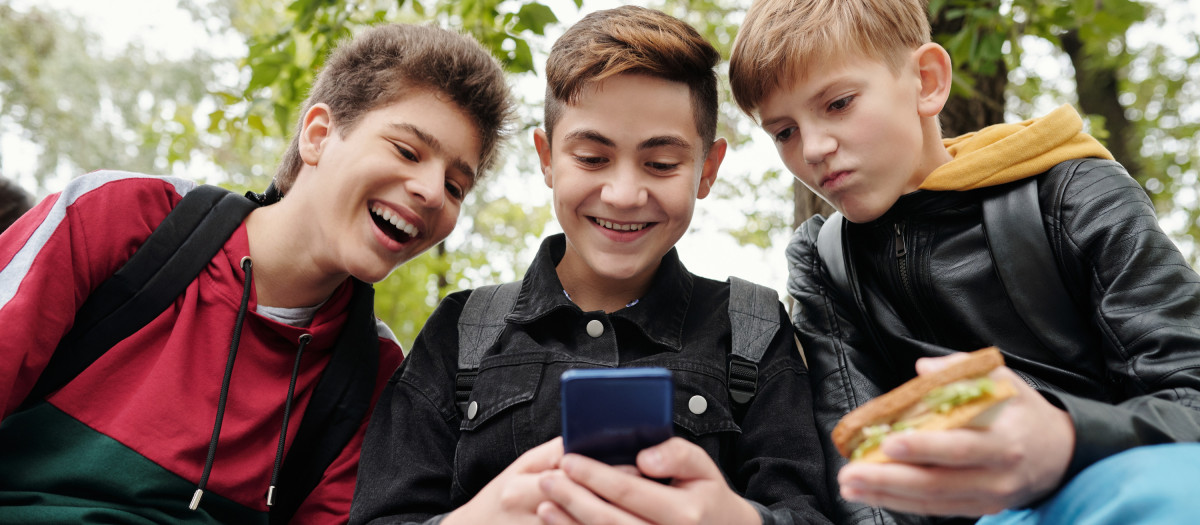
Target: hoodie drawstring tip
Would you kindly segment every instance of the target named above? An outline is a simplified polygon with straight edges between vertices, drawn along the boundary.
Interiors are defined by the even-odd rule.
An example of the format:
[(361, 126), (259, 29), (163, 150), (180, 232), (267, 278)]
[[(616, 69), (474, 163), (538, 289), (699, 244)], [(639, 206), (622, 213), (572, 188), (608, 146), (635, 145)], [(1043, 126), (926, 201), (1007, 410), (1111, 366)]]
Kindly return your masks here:
[(199, 504), (204, 492), (202, 489), (197, 489), (195, 492), (189, 505), (189, 509), (194, 511), (198, 509)]

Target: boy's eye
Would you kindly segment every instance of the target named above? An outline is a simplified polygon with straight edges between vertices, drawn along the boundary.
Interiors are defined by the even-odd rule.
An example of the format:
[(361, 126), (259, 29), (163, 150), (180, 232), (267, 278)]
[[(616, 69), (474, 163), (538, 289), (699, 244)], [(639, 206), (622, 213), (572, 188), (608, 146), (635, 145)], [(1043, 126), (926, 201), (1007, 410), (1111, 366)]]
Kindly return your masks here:
[(462, 200), (465, 196), (467, 190), (455, 182), (447, 179), (445, 186), (447, 192), (454, 200)]
[(775, 133), (774, 138), (775, 141), (781, 143), (786, 142), (792, 135), (796, 129), (795, 127), (788, 127)]
[(410, 150), (398, 144), (394, 144), (395, 147), (399, 154), (408, 160), (413, 162), (417, 162), (418, 160), (417, 156)]
[(576, 155), (575, 159), (586, 167), (599, 167), (603, 165), (607, 162), (607, 158), (596, 156), (580, 156)]
[(848, 108), (854, 99), (856, 97), (852, 95), (837, 100), (830, 104), (829, 109), (835, 111), (840, 111)]
[(653, 170), (663, 172), (668, 172), (673, 170), (679, 166), (679, 163), (650, 162), (646, 162), (646, 166)]

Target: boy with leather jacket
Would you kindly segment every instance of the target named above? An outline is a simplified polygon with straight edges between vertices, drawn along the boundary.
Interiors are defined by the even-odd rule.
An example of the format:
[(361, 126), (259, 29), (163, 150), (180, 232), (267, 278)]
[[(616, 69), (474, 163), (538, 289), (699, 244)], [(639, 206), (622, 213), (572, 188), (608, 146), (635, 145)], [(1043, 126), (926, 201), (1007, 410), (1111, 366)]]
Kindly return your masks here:
[[(1108, 502), (1112, 512), (1130, 509), (1123, 497), (1147, 497), (1155, 510), (1181, 512), (1181, 489), (1192, 484), (1163, 473), (1200, 472), (1200, 445), (1141, 446), (1196, 441), (1200, 436), (1200, 279), (1157, 224), (1154, 209), (1143, 190), (1095, 139), (1084, 133), (1076, 110), (1066, 105), (1037, 120), (995, 126), (943, 141), (937, 120), (952, 83), (949, 55), (931, 39), (923, 1), (758, 0), (750, 9), (731, 54), (730, 77), (737, 103), (772, 136), (786, 168), (839, 212), (829, 219), (814, 216), (797, 230), (788, 247), (789, 292), (797, 301), (792, 317), (812, 370), (816, 418), (827, 450), (828, 470), (845, 500), (927, 515), (974, 517), (1013, 509), (988, 519), (1073, 522)], [(829, 432), (844, 413), (918, 375), (945, 366), (958, 353), (993, 345), (1000, 347), (1008, 364), (993, 377), (1013, 383), (1020, 391), (988, 429), (903, 433), (886, 438), (882, 448), (893, 464), (846, 464), (829, 442)], [(1033, 248), (1048, 248), (1050, 263), (1014, 275), (1008, 271), (1035, 251), (1020, 249), (1001, 259), (1000, 233), (984, 225), (998, 216), (1000, 227), (1033, 216)], [(1029, 210), (989, 212), (987, 202), (1024, 184), (1037, 201)], [(862, 504), (845, 503), (842, 520), (871, 521), (889, 516)], [(1056, 286), (1064, 288), (1062, 308), (1036, 314)], [(1123, 486), (1142, 488), (1119, 496), (1112, 492)], [(1138, 481), (1114, 485), (1113, 476)], [(1156, 519), (1146, 511), (1136, 519)]]

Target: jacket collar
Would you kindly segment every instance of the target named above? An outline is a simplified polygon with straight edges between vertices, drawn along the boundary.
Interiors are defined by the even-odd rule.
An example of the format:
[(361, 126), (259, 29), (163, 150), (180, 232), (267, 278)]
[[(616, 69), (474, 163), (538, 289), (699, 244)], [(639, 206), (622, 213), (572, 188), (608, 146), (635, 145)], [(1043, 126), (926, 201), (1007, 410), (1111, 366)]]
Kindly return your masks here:
[[(672, 248), (664, 257), (647, 293), (633, 305), (611, 313), (611, 317), (625, 320), (636, 327), (649, 339), (674, 351), (681, 350), (683, 327), (693, 290), (694, 279), (679, 260), (676, 249)], [(544, 239), (522, 282), (517, 302), (507, 320), (519, 324), (531, 324), (563, 309), (573, 315), (583, 315), (583, 311), (566, 296), (555, 269), (565, 253), (565, 235), (557, 234)]]

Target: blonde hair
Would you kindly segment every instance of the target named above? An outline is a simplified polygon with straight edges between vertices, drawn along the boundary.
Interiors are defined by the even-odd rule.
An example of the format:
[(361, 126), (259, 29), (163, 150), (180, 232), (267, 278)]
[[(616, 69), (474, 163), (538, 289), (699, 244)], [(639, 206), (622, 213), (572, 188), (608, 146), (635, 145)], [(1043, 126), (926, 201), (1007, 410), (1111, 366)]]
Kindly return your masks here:
[(879, 60), (896, 73), (911, 51), (930, 41), (930, 29), (926, 0), (756, 0), (750, 8), (736, 38), (730, 59), (729, 74), (734, 98), (741, 110), (752, 117), (759, 104), (775, 89), (788, 86), (802, 77), (812, 65), (828, 61), (861, 58)]

